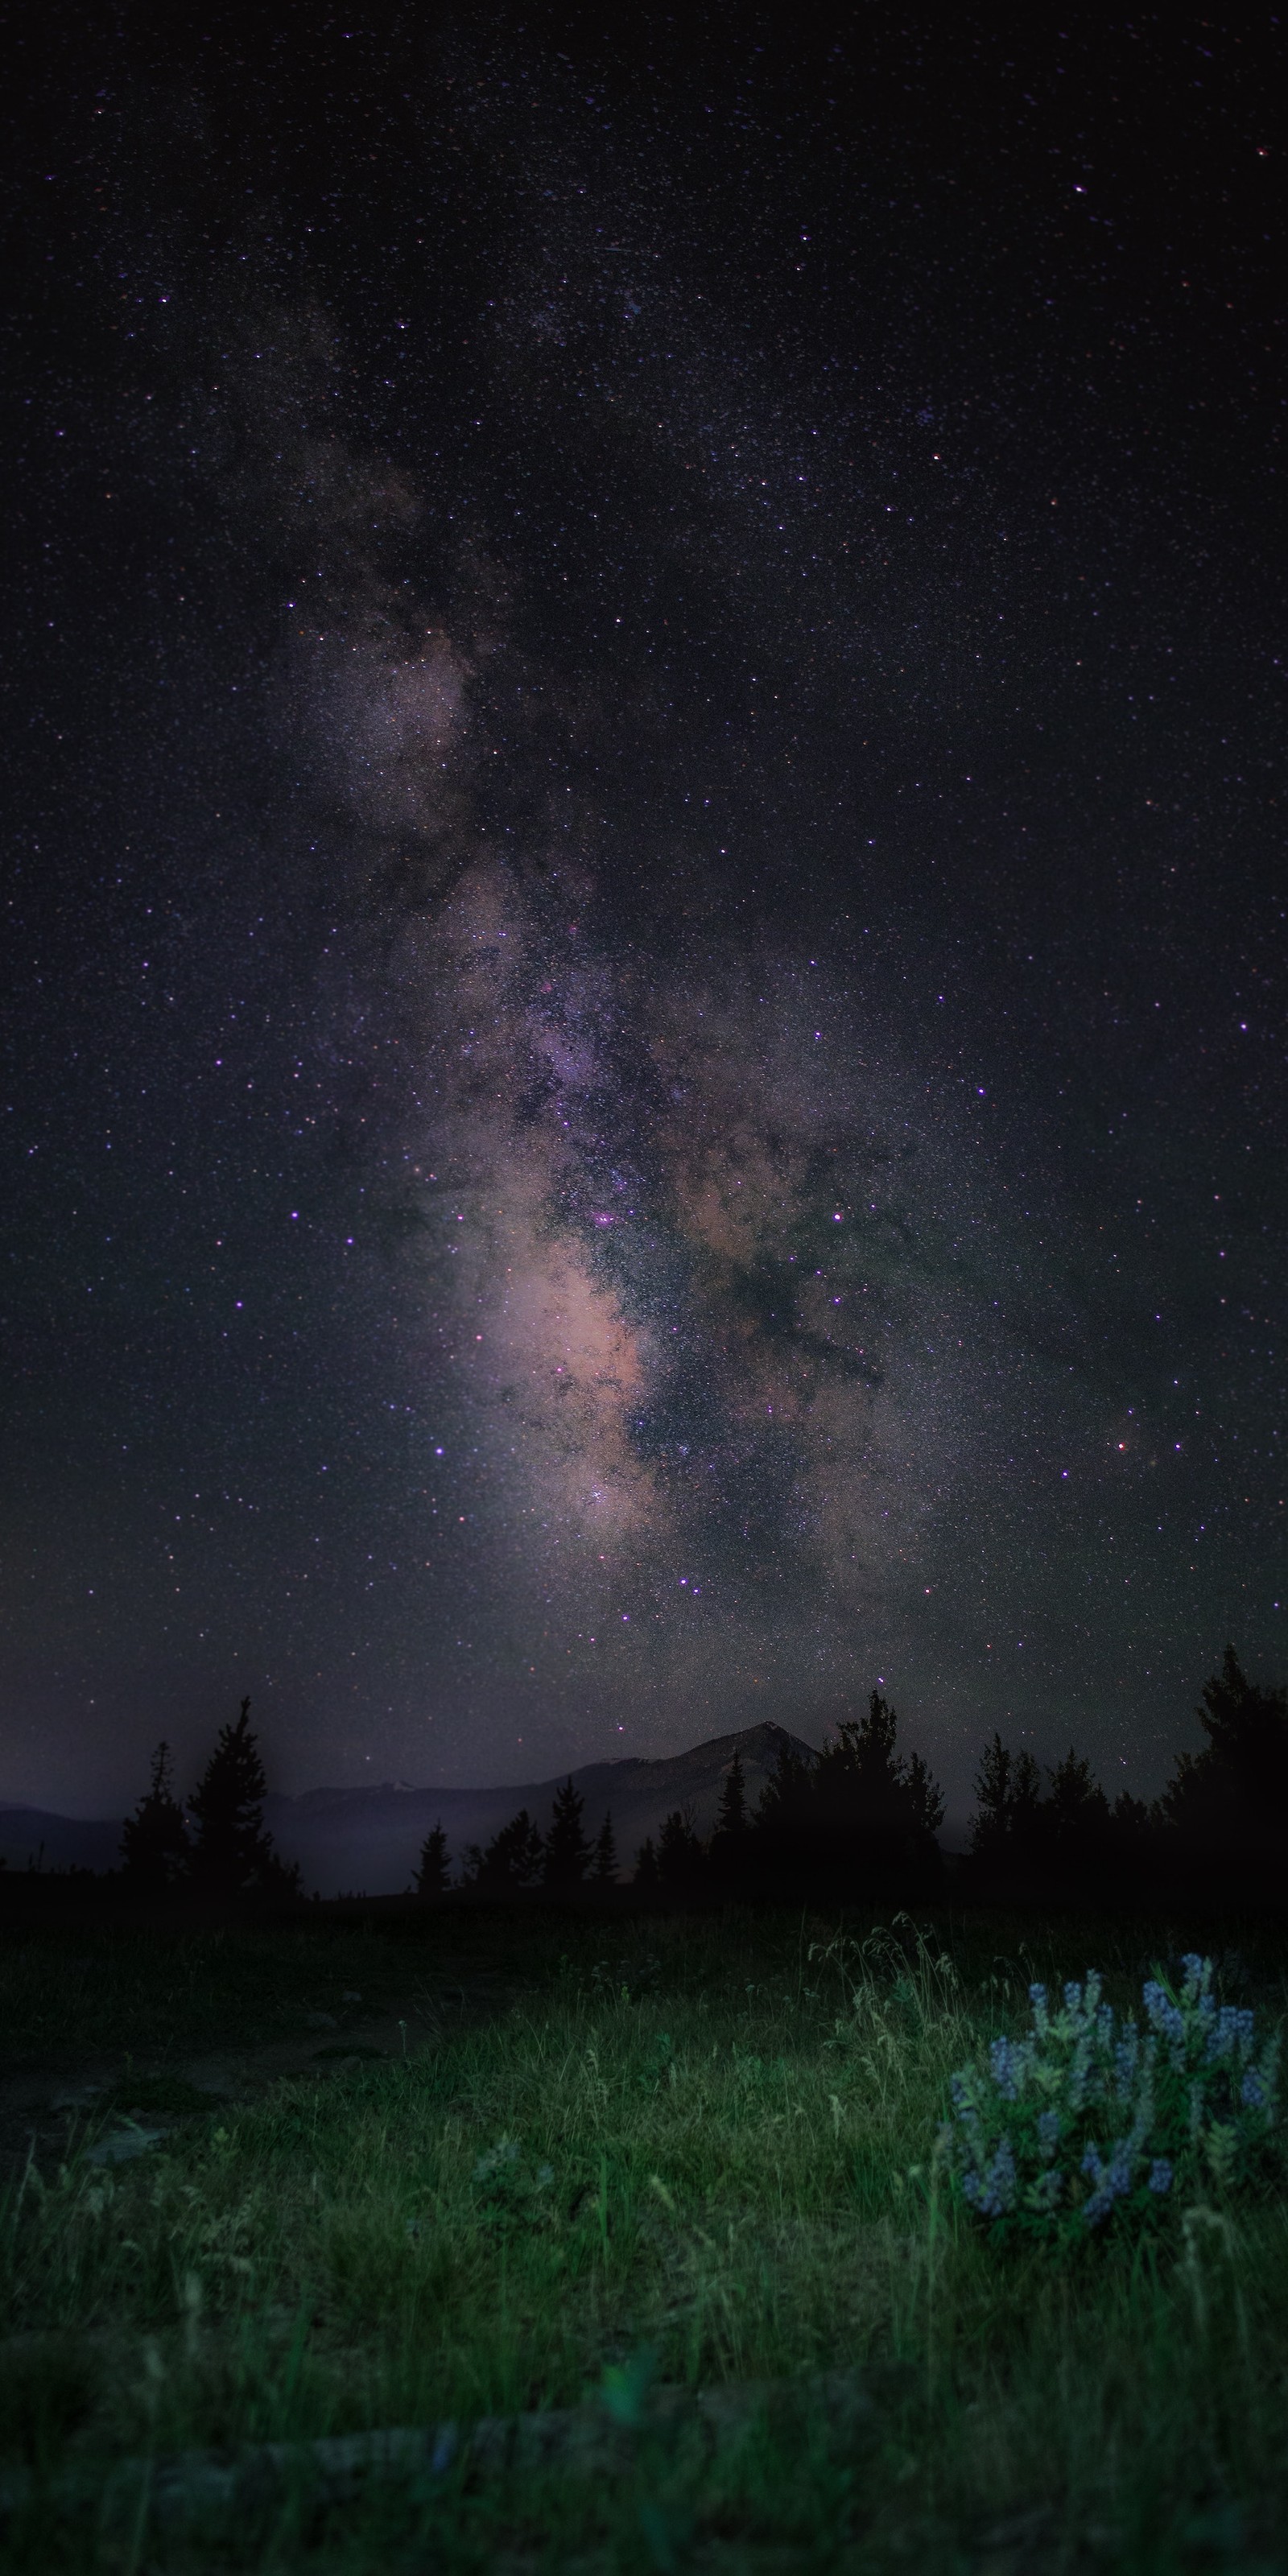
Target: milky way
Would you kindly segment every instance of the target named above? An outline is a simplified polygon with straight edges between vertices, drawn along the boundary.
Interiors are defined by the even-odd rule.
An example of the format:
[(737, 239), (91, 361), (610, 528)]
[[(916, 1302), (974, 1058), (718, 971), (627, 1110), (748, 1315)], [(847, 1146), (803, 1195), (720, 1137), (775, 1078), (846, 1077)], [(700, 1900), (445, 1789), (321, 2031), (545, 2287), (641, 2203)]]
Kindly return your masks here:
[[(11, 1454), (8, 1631), (20, 1708), (10, 1793), (124, 1795), (159, 1732), (194, 1750), (230, 1696), (251, 1689), (278, 1777), (524, 1778), (609, 1751), (658, 1752), (769, 1714), (815, 1737), (881, 1678), (960, 1807), (994, 1724), (1052, 1755), (1074, 1735), (1116, 1784), (1152, 1787), (1228, 1634), (1270, 1674), (1280, 1653), (1282, 1124), (1273, 556), (1258, 521), (1264, 259), (1255, 85), (1229, 66), (1157, 125), (1158, 61), (1126, 51), (1098, 170), (1076, 141), (1103, 114), (1104, 65), (1037, 34), (1020, 68), (961, 37), (962, 122), (864, 52), (563, 50), (498, 18), (474, 35), (376, 47), (320, 32), (281, 84), (214, 57), (75, 77), (80, 159), (48, 219), (66, 312), (31, 302), (32, 531), (21, 583), (23, 736), (38, 745), (19, 835), (14, 1187), (25, 1194), (9, 1330), (23, 1361)], [(1251, 157), (1210, 238), (1193, 231), (1194, 167), (1236, 126)]]

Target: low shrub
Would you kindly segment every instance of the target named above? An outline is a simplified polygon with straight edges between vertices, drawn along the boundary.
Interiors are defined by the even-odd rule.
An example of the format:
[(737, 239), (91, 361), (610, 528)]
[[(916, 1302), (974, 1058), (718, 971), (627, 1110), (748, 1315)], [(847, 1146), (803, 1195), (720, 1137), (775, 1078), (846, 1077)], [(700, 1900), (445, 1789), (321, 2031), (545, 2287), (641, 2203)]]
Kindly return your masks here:
[(1051, 2010), (1045, 1986), (1031, 1985), (1032, 2034), (1023, 2040), (995, 2037), (986, 2058), (951, 2078), (952, 2113), (939, 2132), (938, 2149), (971, 2216), (999, 2242), (1019, 2235), (1068, 2245), (1106, 2234), (1140, 2234), (1178, 2200), (1208, 2189), (1222, 2196), (1253, 2178), (1277, 2126), (1277, 2035), (1258, 2041), (1253, 2011), (1218, 2002), (1212, 1990), (1212, 1961), (1187, 1953), (1178, 1991), (1160, 1976), (1144, 1981), (1141, 2022), (1103, 2002), (1100, 1975), (1065, 1985), (1062, 2009)]

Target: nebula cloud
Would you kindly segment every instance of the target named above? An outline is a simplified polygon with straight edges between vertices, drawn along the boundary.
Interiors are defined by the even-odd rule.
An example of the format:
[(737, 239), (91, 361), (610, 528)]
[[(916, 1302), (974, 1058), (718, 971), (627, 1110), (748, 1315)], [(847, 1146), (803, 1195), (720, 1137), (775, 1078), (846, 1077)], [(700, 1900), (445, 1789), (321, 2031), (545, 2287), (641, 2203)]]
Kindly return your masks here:
[[(437, 1430), (423, 1493), (425, 1567), (457, 1536), (454, 1625), (464, 1587), (495, 1668), (557, 1693), (593, 1644), (594, 1688), (637, 1708), (736, 1712), (769, 1674), (790, 1682), (804, 1710), (843, 1699), (935, 1582), (941, 1531), (969, 1481), (988, 1473), (991, 1398), (1001, 1363), (980, 1281), (1004, 1257), (1005, 1222), (951, 1082), (920, 1070), (848, 950), (825, 932), (742, 929), (710, 905), (677, 933), (665, 869), (656, 879), (656, 941), (637, 936), (649, 889), (634, 888), (631, 937), (580, 797), (508, 803), (493, 741), (521, 703), (572, 732), (614, 723), (611, 700), (523, 657), (508, 632), (504, 587), (475, 544), (462, 542), (440, 597), (411, 572), (426, 513), (412, 482), (312, 432), (308, 414), (336, 351), (318, 320), (262, 328), (253, 384), (260, 491), (274, 490), (293, 592), (279, 699), (284, 727), (306, 746), (325, 833), (344, 871), (354, 1021), (398, 1054), (395, 1094), (370, 1103), (358, 1152), (386, 1221), (371, 1294), (396, 1302), (413, 1404)], [(470, 1509), (451, 1511), (440, 1493), (468, 1462)]]

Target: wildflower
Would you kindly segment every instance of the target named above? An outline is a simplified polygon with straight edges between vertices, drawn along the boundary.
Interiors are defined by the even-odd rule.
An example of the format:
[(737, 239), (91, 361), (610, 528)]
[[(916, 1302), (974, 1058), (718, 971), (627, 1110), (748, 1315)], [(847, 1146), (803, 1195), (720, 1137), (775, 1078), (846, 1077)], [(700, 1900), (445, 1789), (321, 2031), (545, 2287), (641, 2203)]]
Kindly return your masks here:
[(1003, 2134), (987, 2174), (983, 2178), (976, 2204), (983, 2216), (992, 2217), (1004, 2215), (1014, 2208), (1017, 2180), (1013, 2148), (1009, 2136)]
[(1068, 2098), (1071, 2109), (1078, 2111), (1082, 2110), (1091, 2070), (1090, 2051), (1087, 2040), (1084, 2035), (1077, 2042), (1068, 2073)]
[(1205, 2054), (1210, 2058), (1223, 2058), (1233, 2054), (1243, 2055), (1252, 2046), (1255, 2034), (1255, 2016), (1250, 2010), (1223, 2005), (1210, 2028)]
[(1127, 2140), (1120, 2140), (1112, 2147), (1108, 2162), (1103, 2161), (1096, 2145), (1089, 2142), (1082, 2161), (1082, 2170), (1092, 2181), (1094, 2189), (1084, 2204), (1082, 2214), (1086, 2225), (1095, 2226), (1109, 2212), (1115, 2199), (1124, 2196), (1131, 2188), (1130, 2154)]
[(1153, 2030), (1167, 2041), (1172, 2064), (1179, 2068), (1184, 2064), (1186, 2051), (1186, 2019), (1180, 2008), (1156, 1981), (1148, 1980), (1143, 1989), (1143, 2000), (1147, 2017)]
[(994, 2082), (1005, 2100), (1014, 2101), (1017, 2097), (1018, 2084), (1017, 2079), (1022, 2070), (1020, 2063), (1021, 2052), (1014, 2050), (1010, 2041), (1003, 2035), (991, 2041), (990, 2058)]
[(1134, 2021), (1128, 2021), (1114, 2047), (1113, 2055), (1116, 2089), (1120, 2100), (1124, 2101), (1129, 2098), (1135, 2084), (1139, 2060), (1139, 2035)]
[[(1255, 2017), (1247, 2009), (1217, 2002), (1209, 1961), (1188, 1953), (1175, 1991), (1153, 1977), (1142, 1987), (1143, 2018), (1122, 2017), (1101, 2000), (1102, 1979), (1093, 1971), (1063, 1987), (1064, 2011), (1049, 2016), (1045, 1987), (1031, 1985), (1032, 2036), (991, 2040), (986, 2058), (951, 2079), (952, 2114), (943, 2131), (941, 2152), (956, 2170), (963, 2199), (985, 2224), (1009, 2218), (1047, 2238), (1095, 2232), (1116, 2215), (1120, 2225), (1140, 2224), (1148, 2202), (1181, 2197), (1177, 2179), (1200, 2159), (1225, 2187), (1239, 2178), (1241, 2154), (1277, 2116), (1275, 2041), (1256, 2051)], [(1065, 2188), (1071, 2168), (1085, 2177), (1083, 2190)], [(1105, 2152), (1098, 2143), (1108, 2129), (1113, 2140)]]

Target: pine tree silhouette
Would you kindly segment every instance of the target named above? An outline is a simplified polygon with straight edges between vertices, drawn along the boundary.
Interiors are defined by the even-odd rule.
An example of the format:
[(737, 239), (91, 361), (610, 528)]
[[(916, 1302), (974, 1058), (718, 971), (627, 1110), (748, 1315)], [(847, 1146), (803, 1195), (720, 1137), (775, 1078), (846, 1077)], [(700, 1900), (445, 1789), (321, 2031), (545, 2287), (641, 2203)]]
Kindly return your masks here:
[(972, 1858), (984, 1865), (997, 1865), (1005, 1852), (1009, 1831), (1012, 1755), (996, 1731), (993, 1738), (985, 1749), (973, 1784), (976, 1806), (972, 1820), (969, 1847)]
[(666, 1816), (660, 1831), (657, 1853), (657, 1867), (661, 1885), (671, 1893), (691, 1892), (699, 1882), (705, 1856), (688, 1811), (675, 1810)]
[(193, 1854), (182, 1810), (173, 1794), (170, 1746), (163, 1740), (154, 1753), (150, 1786), (133, 1815), (124, 1823), (121, 1846), (124, 1874), (131, 1884), (148, 1893), (161, 1893), (175, 1884), (186, 1874)]
[(543, 1885), (552, 1892), (566, 1892), (582, 1884), (591, 1858), (591, 1847), (582, 1829), (583, 1797), (575, 1788), (570, 1774), (564, 1785), (557, 1791), (553, 1802), (552, 1821), (545, 1839), (543, 1863)]
[(842, 1721), (818, 1757), (809, 1780), (809, 1831), (820, 1856), (848, 1875), (912, 1879), (940, 1866), (933, 1833), (942, 1816), (942, 1795), (920, 1756), (913, 1767), (896, 1753), (898, 1718), (881, 1691), (873, 1689), (863, 1718)]
[(776, 1745), (774, 1770), (765, 1781), (757, 1807), (755, 1822), (757, 1831), (768, 1840), (780, 1837), (800, 1816), (813, 1769), (813, 1757), (807, 1759), (784, 1737)]
[(262, 1803), (267, 1784), (256, 1738), (249, 1726), (250, 1699), (245, 1698), (236, 1724), (224, 1726), (190, 1805), (198, 1832), (190, 1869), (194, 1886), (210, 1894), (229, 1897), (249, 1892), (286, 1894), (298, 1892), (299, 1870), (282, 1863), (262, 1822)]
[(974, 1784), (977, 1807), (971, 1824), (970, 1857), (988, 1878), (1010, 1879), (1040, 1865), (1044, 1821), (1041, 1772), (1027, 1747), (1014, 1754), (996, 1733), (983, 1754)]
[(1172, 1779), (1159, 1802), (1159, 1818), (1191, 1851), (1232, 1858), (1240, 1851), (1266, 1859), (1288, 1841), (1288, 1689), (1262, 1689), (1247, 1679), (1232, 1645), (1227, 1645), (1220, 1672), (1212, 1675), (1204, 1687), (1198, 1716), (1208, 1742), (1198, 1754), (1181, 1753)]
[(595, 1845), (592, 1872), (592, 1884), (601, 1889), (617, 1884), (617, 1855), (611, 1813), (608, 1808)]
[(524, 1808), (518, 1814), (499, 1830), (484, 1850), (477, 1843), (466, 1846), (464, 1857), (466, 1865), (464, 1884), (478, 1893), (497, 1898), (510, 1897), (534, 1884), (541, 1866), (543, 1846), (539, 1829)]
[(1041, 1769), (1027, 1747), (1014, 1754), (996, 1733), (981, 1760), (974, 1785), (977, 1804), (970, 1837), (970, 1859), (985, 1881), (1003, 1885), (1053, 1879), (1069, 1888), (1103, 1879), (1107, 1868), (1139, 1861), (1147, 1812), (1137, 1801), (1121, 1797), (1114, 1815), (1089, 1763), (1072, 1748), (1048, 1774), (1048, 1788), (1044, 1794)]
[(944, 1793), (931, 1774), (922, 1756), (915, 1752), (909, 1757), (906, 1767), (905, 1783), (916, 1830), (920, 1834), (933, 1839), (943, 1824), (945, 1809)]
[(1147, 1803), (1124, 1790), (1119, 1795), (1114, 1804), (1112, 1818), (1115, 1834), (1127, 1842), (1143, 1846), (1152, 1830), (1150, 1809)]
[(917, 1893), (935, 1883), (943, 1867), (935, 1837), (943, 1815), (943, 1795), (920, 1755), (905, 1761), (896, 1751), (898, 1717), (880, 1691), (873, 1688), (863, 1717), (843, 1719), (821, 1751), (809, 1760), (780, 1744), (776, 1769), (760, 1799), (754, 1830), (758, 1879), (800, 1892), (818, 1882), (820, 1871), (836, 1890), (858, 1890), (865, 1883), (892, 1893), (896, 1885)]
[(1080, 1759), (1072, 1746), (1050, 1775), (1050, 1788), (1042, 1807), (1042, 1840), (1065, 1875), (1078, 1876), (1097, 1869), (1107, 1853), (1111, 1815), (1107, 1798), (1085, 1759)]
[(751, 1852), (751, 1833), (746, 1801), (744, 1772), (740, 1751), (736, 1746), (732, 1759), (723, 1777), (715, 1824), (710, 1843), (708, 1857), (714, 1878), (730, 1893), (737, 1893), (747, 1875)]
[(1040, 1851), (1042, 1838), (1041, 1812), (1042, 1802), (1041, 1773), (1035, 1757), (1023, 1746), (1013, 1760), (1008, 1824), (1008, 1840), (1012, 1858), (1017, 1865), (1030, 1866)]
[(657, 1853), (653, 1840), (650, 1835), (638, 1849), (633, 1883), (638, 1892), (654, 1893), (661, 1885)]
[(415, 1894), (423, 1901), (437, 1901), (447, 1893), (451, 1884), (447, 1850), (447, 1838), (440, 1820), (429, 1833), (422, 1848), (415, 1881)]
[(734, 1840), (744, 1834), (748, 1826), (744, 1772), (740, 1750), (736, 1748), (723, 1780), (715, 1825), (715, 1839), (727, 1838)]

